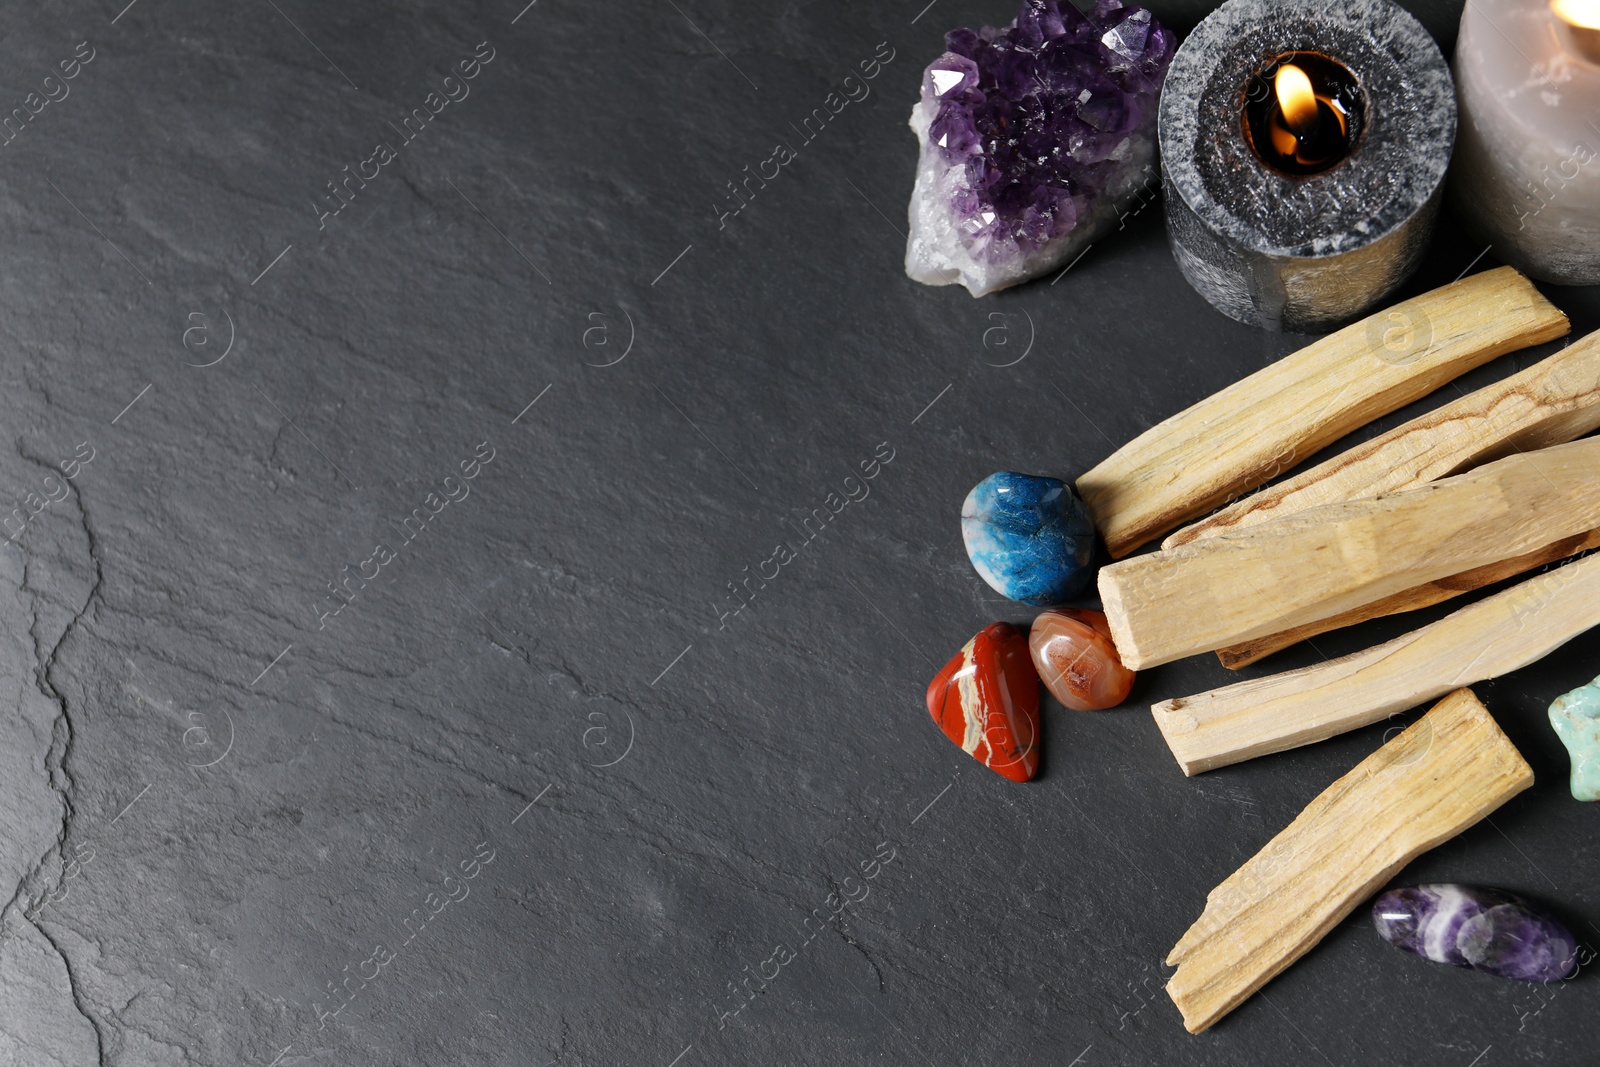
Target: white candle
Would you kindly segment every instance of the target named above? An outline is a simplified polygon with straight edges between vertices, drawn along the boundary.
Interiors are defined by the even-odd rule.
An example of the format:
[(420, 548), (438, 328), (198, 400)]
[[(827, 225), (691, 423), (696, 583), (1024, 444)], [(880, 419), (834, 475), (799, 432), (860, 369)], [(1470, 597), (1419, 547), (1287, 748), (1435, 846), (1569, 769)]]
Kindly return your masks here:
[(1536, 279), (1559, 284), (1600, 284), (1600, 28), (1600, 10), (1600, 0), (1468, 0), (1462, 18), (1454, 65), (1461, 116), (1448, 193), (1454, 210), (1503, 259)]

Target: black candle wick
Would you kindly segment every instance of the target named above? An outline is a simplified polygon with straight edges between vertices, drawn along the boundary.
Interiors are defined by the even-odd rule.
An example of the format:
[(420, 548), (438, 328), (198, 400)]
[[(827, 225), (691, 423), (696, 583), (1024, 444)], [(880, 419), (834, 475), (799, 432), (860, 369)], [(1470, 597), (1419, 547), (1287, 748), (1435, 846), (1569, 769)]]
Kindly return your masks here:
[(1295, 133), (1298, 142), (1302, 145), (1307, 145), (1316, 140), (1320, 131), (1321, 123), (1321, 108), (1319, 107), (1310, 120), (1298, 126), (1291, 126)]

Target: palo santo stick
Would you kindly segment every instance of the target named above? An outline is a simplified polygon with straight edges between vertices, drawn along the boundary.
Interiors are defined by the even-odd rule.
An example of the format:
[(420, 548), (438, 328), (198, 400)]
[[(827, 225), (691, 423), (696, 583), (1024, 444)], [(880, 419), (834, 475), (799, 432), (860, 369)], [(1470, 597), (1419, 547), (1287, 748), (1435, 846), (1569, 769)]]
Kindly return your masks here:
[(1453, 692), (1415, 723), (1325, 790), (1279, 835), (1210, 893), (1203, 913), (1170, 953), (1166, 963), (1179, 967), (1166, 986), (1190, 1033), (1204, 1031), (1301, 956), (1413, 858), (1467, 829), (1533, 783), (1533, 772), (1470, 689)]
[(1248, 680), (1194, 696), (1156, 703), (1151, 709), (1164, 738), (1186, 776), (1319, 741), (1374, 722), (1460, 687), (1503, 675), (1535, 661), (1600, 622), (1600, 555), (1593, 555), (1537, 576), (1465, 607), (1432, 624), (1362, 652), (1273, 676)]
[[(1351, 499), (1419, 484), (1512, 450), (1529, 450), (1577, 437), (1600, 425), (1600, 335), (1598, 331), (1526, 370), (1421, 417), (1302, 474), (1264, 490), (1170, 536), (1163, 547), (1187, 543), (1339, 499)], [(1420, 609), (1600, 545), (1600, 530), (1581, 537), (1568, 538), (1522, 556), (1441, 579), (1322, 620), (1217, 650), (1222, 665), (1235, 670), (1316, 635), (1374, 618)]]
[(1566, 335), (1568, 320), (1512, 268), (1504, 267), (1468, 277), (1373, 315), (1295, 352), (1151, 428), (1081, 477), (1075, 484), (1092, 513), (1113, 558), (1121, 558), (1151, 539), (1272, 478), (1295, 456), (1308, 456), (1371, 420), (1416, 400), (1468, 370), (1507, 352)]
[(1125, 666), (1136, 670), (1275, 633), (1344, 612), (1428, 582), (1537, 550), (1555, 541), (1600, 527), (1600, 438), (1591, 438), (1500, 460), (1467, 473), (1394, 494), (1315, 508), (1238, 532), (1210, 537), (1174, 550), (1117, 562), (1100, 571), (1099, 589), (1114, 641)]
[(1415, 587), (1367, 605), (1299, 627), (1217, 650), (1217, 655), (1222, 665), (1230, 669), (1240, 669), (1285, 648), (1327, 632), (1371, 619), (1420, 609), (1600, 546), (1600, 529), (1563, 539), (1530, 553)]
[(1593, 333), (1526, 370), (1440, 407), (1283, 482), (1270, 486), (1170, 535), (1162, 544), (1164, 550), (1318, 506), (1414, 487), (1515, 452), (1530, 451), (1576, 439), (1600, 426), (1600, 332)]

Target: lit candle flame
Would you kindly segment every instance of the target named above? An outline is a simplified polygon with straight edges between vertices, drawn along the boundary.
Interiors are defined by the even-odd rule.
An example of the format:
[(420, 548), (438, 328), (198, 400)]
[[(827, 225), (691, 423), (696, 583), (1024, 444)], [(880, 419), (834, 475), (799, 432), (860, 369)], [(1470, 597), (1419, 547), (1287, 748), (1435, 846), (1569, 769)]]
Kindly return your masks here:
[(1600, 0), (1551, 0), (1550, 7), (1559, 18), (1573, 26), (1586, 29), (1600, 29)]
[(1274, 83), (1279, 106), (1286, 121), (1296, 134), (1303, 137), (1315, 128), (1319, 117), (1318, 103), (1309, 78), (1303, 70), (1291, 63), (1285, 63), (1277, 69)]
[(1600, 0), (1550, 0), (1550, 10), (1560, 20), (1566, 23), (1567, 37), (1571, 46), (1578, 54), (1592, 63), (1600, 65)]

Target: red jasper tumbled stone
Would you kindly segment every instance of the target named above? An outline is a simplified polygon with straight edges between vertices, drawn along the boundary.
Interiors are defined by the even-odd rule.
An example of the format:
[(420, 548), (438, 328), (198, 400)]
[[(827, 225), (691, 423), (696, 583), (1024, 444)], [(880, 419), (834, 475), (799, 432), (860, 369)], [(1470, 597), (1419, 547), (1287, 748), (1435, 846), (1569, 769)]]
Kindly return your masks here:
[(1039, 678), (1032, 661), (1027, 638), (1012, 625), (995, 622), (976, 635), (942, 668), (929, 684), (925, 700), (932, 718), (949, 739), (993, 771), (1015, 782), (1030, 781), (1038, 769), (1040, 724)]

